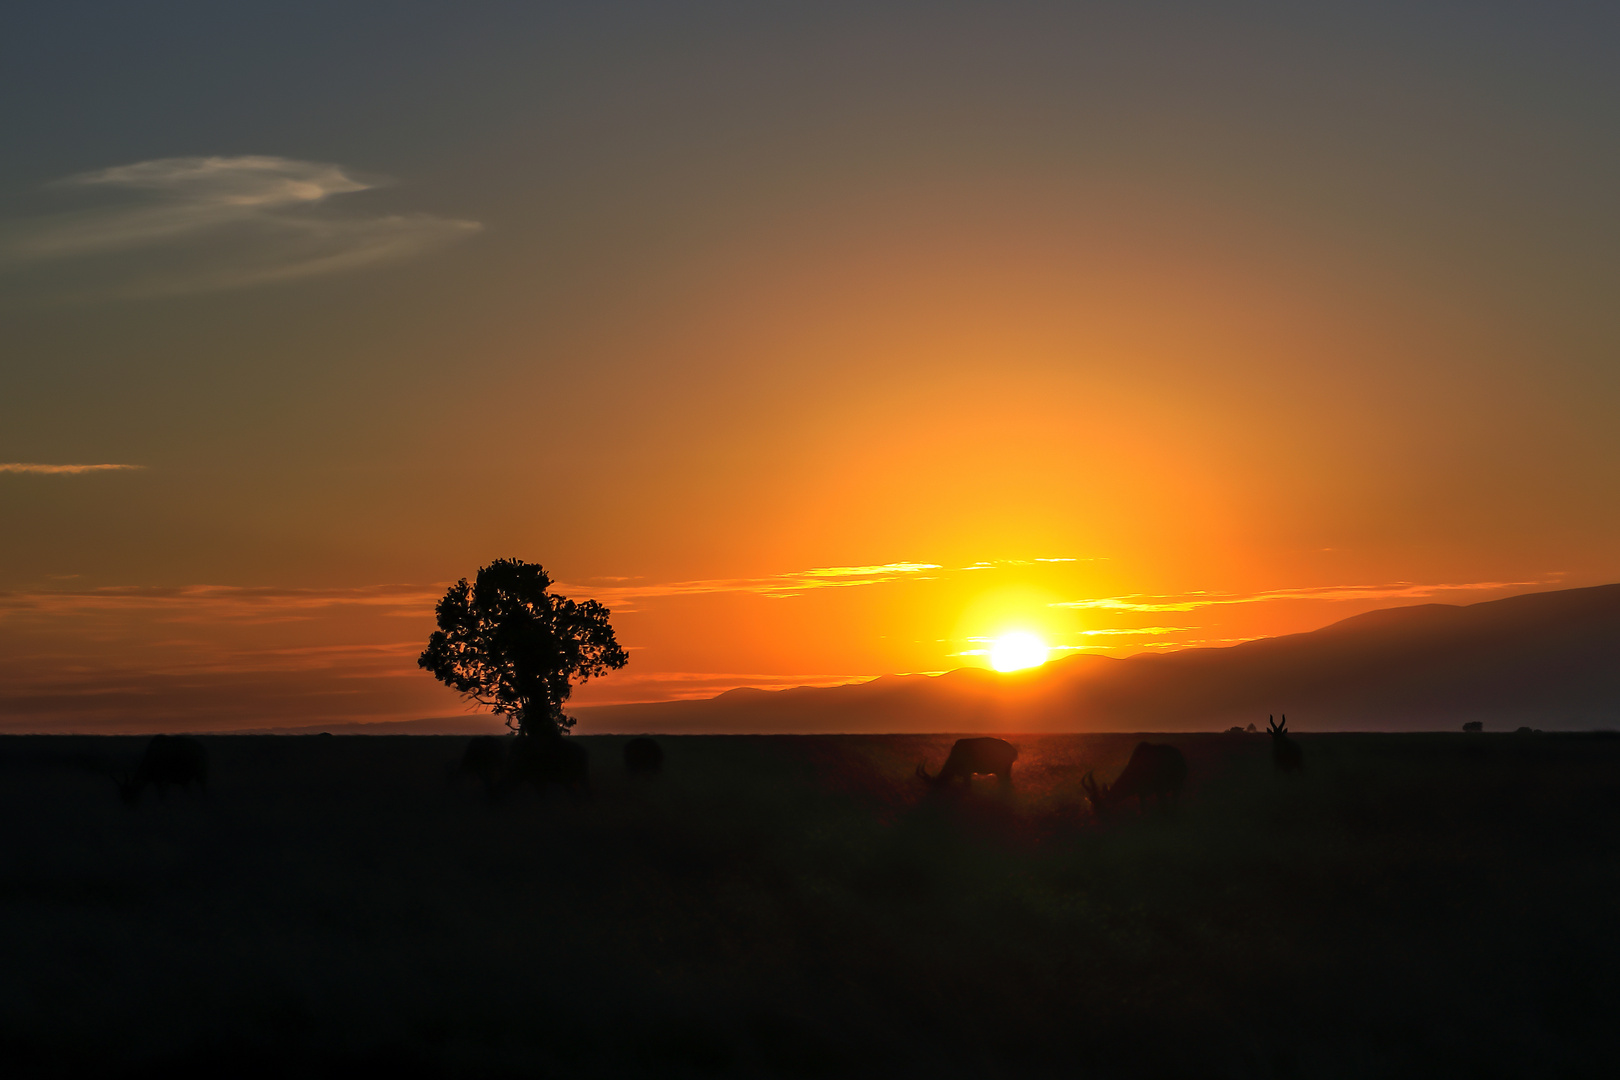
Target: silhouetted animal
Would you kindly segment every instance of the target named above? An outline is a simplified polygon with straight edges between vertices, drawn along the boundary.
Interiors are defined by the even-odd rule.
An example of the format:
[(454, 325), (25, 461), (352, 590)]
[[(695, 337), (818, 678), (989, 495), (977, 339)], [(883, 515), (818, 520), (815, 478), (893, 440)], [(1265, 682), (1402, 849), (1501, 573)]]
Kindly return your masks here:
[(1286, 715), (1283, 715), (1282, 723), (1278, 724), (1274, 717), (1268, 717), (1268, 730), (1272, 738), (1272, 746), (1274, 766), (1279, 772), (1295, 772), (1303, 770), (1303, 756), (1301, 748), (1289, 738), (1286, 729)]
[(546, 783), (557, 783), (575, 795), (588, 794), (589, 753), (576, 742), (564, 736), (518, 735), (511, 743), (506, 755), (502, 776), (502, 788), (507, 789), (523, 783), (532, 783), (543, 789)]
[(991, 737), (961, 739), (956, 741), (944, 765), (936, 776), (930, 776), (926, 771), (924, 763), (918, 763), (917, 777), (935, 785), (945, 785), (957, 779), (970, 786), (973, 774), (995, 774), (1003, 786), (1010, 786), (1012, 765), (1018, 754), (1017, 749), (1006, 741)]
[(634, 775), (653, 775), (660, 771), (663, 759), (663, 750), (653, 739), (645, 737), (637, 737), (626, 743), (623, 750), (624, 764), (627, 772)]
[(467, 743), (459, 770), (475, 777), (492, 797), (496, 794), (500, 781), (506, 754), (506, 746), (501, 738), (492, 735), (476, 736)]
[(1147, 798), (1153, 795), (1161, 806), (1177, 801), (1188, 776), (1188, 766), (1182, 753), (1173, 746), (1143, 742), (1138, 744), (1125, 768), (1112, 785), (1099, 785), (1090, 771), (1082, 779), (1082, 784), (1091, 802), (1094, 812), (1100, 817), (1117, 805), (1133, 797), (1137, 799), (1139, 810), (1145, 810)]
[(202, 792), (206, 792), (207, 770), (207, 752), (203, 744), (195, 738), (181, 735), (156, 735), (149, 742), (135, 771), (114, 775), (122, 800), (131, 806), (137, 803), (143, 790), (148, 786), (156, 787), (160, 798), (165, 798), (169, 786), (176, 786), (188, 790), (194, 782)]

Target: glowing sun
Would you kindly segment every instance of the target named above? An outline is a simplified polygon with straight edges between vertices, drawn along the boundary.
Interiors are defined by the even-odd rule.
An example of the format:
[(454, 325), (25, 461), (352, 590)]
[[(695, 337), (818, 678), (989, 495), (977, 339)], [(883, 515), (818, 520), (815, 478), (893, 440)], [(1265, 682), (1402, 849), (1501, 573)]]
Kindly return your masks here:
[(1038, 666), (1046, 662), (1049, 648), (1039, 637), (1027, 632), (1012, 632), (997, 638), (990, 651), (990, 663), (995, 670), (1005, 672)]

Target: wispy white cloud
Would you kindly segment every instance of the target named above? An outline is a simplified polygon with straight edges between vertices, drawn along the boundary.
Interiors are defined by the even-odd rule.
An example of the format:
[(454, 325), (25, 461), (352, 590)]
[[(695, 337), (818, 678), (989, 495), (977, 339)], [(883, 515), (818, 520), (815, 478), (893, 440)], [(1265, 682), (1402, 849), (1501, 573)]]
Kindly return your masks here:
[(478, 232), (480, 223), (421, 214), (365, 215), (336, 212), (324, 204), (333, 197), (365, 191), (377, 185), (351, 177), (342, 166), (270, 156), (164, 158), (68, 176), (50, 187), (79, 194), (92, 202), (85, 208), (7, 223), (0, 232), (0, 259), (12, 269), (27, 269), (31, 277), (55, 269), (58, 288), (72, 285), (81, 291), (144, 295), (234, 288), (343, 271), (409, 257)]
[(31, 463), (0, 463), (0, 473), (56, 475), (76, 475), (90, 473), (117, 471), (141, 471), (145, 466), (130, 464), (53, 464)]
[(1164, 595), (1136, 594), (1053, 603), (1052, 607), (1143, 612), (1172, 612), (1189, 611), (1211, 606), (1243, 604), (1287, 600), (1346, 601), (1425, 598), (1447, 591), (1487, 591), (1549, 584), (1543, 581), (1493, 582), (1418, 584), (1403, 582), (1380, 585), (1341, 585), (1271, 590), (1249, 593), (1194, 592)]

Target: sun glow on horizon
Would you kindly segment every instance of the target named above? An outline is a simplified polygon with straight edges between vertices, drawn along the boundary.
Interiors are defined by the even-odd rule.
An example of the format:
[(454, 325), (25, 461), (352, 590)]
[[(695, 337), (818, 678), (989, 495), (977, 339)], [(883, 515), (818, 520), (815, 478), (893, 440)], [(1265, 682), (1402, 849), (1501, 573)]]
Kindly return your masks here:
[(1027, 632), (1011, 632), (1003, 635), (995, 641), (990, 650), (990, 665), (996, 671), (1007, 672), (1039, 666), (1047, 662), (1049, 650), (1045, 642), (1035, 635)]

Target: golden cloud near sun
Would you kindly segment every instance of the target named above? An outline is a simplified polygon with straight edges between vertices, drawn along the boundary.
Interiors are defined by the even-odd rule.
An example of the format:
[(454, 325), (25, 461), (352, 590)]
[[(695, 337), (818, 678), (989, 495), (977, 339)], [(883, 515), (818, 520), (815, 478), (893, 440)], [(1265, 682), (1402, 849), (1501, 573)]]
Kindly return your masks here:
[(1025, 632), (1012, 632), (1003, 635), (996, 640), (990, 650), (990, 664), (995, 670), (1005, 672), (1035, 667), (1045, 663), (1048, 657), (1048, 646), (1036, 635)]

